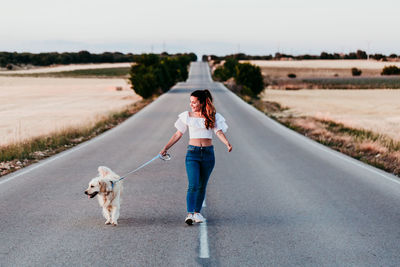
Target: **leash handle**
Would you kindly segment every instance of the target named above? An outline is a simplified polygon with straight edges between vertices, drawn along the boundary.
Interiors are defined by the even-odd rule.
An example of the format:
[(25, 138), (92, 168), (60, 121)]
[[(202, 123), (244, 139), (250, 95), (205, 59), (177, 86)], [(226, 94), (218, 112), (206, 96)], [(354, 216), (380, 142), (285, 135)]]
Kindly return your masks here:
[(171, 158), (170, 154), (166, 153), (168, 154), (163, 155), (159, 154), (159, 158), (165, 161), (169, 161)]

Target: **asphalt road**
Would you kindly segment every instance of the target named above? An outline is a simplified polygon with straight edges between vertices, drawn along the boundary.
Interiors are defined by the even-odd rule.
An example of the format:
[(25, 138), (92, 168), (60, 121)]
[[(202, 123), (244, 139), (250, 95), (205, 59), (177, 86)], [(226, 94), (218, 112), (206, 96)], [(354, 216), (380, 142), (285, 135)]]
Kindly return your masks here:
[[(400, 184), (397, 178), (319, 145), (281, 126), (242, 101), (220, 84), (211, 82), (208, 66), (201, 62), (192, 64), (189, 81), (179, 84), (121, 125), (94, 139), (65, 152), (0, 179), (0, 266), (234, 266), (400, 266), (399, 242), (400, 234)], [(154, 157), (175, 131), (173, 125), (179, 113), (189, 109), (189, 95), (193, 90), (207, 88), (212, 91), (217, 109), (226, 119), (229, 126), (227, 135), (234, 149), (229, 154), (224, 145), (215, 138), (216, 166), (210, 180), (203, 214), (208, 219), (204, 225), (185, 226), (186, 206), (185, 202), (187, 182), (184, 164), (188, 133), (171, 150), (172, 160), (168, 162), (157, 160), (124, 180), (120, 219), (118, 227), (106, 226), (96, 199), (88, 199), (83, 193), (90, 179), (96, 175), (98, 165), (105, 165), (122, 175)]]

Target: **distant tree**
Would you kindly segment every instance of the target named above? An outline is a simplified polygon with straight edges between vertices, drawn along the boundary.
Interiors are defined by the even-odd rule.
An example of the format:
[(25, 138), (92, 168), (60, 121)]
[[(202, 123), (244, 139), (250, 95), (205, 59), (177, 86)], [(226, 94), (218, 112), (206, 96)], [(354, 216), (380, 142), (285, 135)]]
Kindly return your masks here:
[(275, 54), (274, 58), (277, 59), (278, 59), (282, 58), (282, 54), (278, 52), (276, 53)]
[(354, 67), (354, 68), (351, 69), (352, 76), (359, 76), (363, 73), (362, 72), (361, 70)]
[(400, 68), (396, 67), (398, 66), (392, 65), (390, 66), (385, 66), (382, 71), (381, 74), (382, 75), (400, 75)]
[(78, 58), (79, 62), (86, 63), (90, 63), (92, 58), (90, 53), (87, 51), (81, 51), (79, 52), (78, 53)]
[(305, 55), (299, 56), (298, 59), (308, 60), (313, 58), (311, 57), (313, 56), (311, 56), (307, 54)]
[(109, 52), (105, 52), (101, 54), (97, 57), (99, 59), (96, 61), (101, 62), (114, 62), (115, 60), (114, 54)]
[(322, 52), (320, 56), (320, 59), (329, 59), (329, 54), (325, 52)]
[(372, 58), (376, 60), (381, 60), (386, 57), (384, 56), (386, 55), (381, 54), (374, 54), (370, 56)]
[(197, 61), (198, 58), (196, 54), (194, 53), (189, 53), (188, 56), (190, 61), (194, 62)]
[(366, 52), (361, 50), (357, 50), (356, 55), (357, 59), (367, 59), (368, 57)]
[(344, 58), (345, 59), (357, 59), (357, 54), (353, 52), (350, 53), (345, 55)]
[(341, 59), (341, 55), (337, 53), (333, 53), (335, 54), (333, 55), (335, 59)]
[(275, 59), (288, 58), (294, 58), (294, 56), (292, 55), (283, 54), (279, 53), (275, 53), (275, 57), (274, 57)]

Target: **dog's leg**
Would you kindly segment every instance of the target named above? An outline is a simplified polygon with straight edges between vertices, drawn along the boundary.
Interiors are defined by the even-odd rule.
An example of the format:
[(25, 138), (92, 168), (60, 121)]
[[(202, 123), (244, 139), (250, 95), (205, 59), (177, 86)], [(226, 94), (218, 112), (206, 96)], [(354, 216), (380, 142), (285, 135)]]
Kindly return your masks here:
[(103, 207), (103, 215), (106, 219), (106, 220), (105, 224), (108, 225), (106, 224), (111, 224), (111, 215), (109, 209), (107, 207)]
[(118, 222), (117, 221), (119, 217), (119, 206), (113, 206), (112, 209), (111, 222), (114, 226), (118, 225)]

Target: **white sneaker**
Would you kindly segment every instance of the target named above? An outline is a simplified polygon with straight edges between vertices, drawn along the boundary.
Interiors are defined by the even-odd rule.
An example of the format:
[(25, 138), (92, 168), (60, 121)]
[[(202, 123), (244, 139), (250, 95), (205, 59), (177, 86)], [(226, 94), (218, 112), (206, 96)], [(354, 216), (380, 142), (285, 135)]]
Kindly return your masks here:
[(193, 216), (194, 221), (197, 223), (202, 223), (207, 220), (199, 213), (195, 213)]
[(193, 224), (194, 218), (193, 214), (191, 213), (189, 213), (186, 218), (185, 221), (186, 224), (191, 225)]

